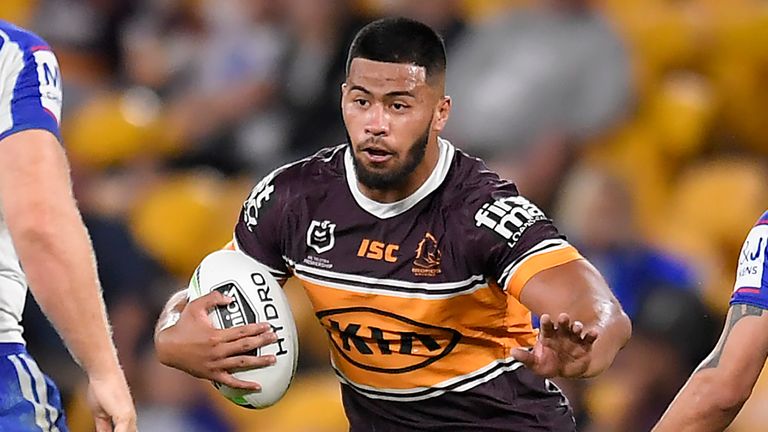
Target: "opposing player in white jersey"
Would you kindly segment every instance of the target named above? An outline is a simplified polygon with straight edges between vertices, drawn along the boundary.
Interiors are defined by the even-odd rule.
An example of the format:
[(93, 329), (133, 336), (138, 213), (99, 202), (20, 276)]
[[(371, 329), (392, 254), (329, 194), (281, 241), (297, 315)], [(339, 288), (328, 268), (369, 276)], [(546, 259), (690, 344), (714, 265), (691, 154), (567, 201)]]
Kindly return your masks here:
[(768, 357), (768, 260), (766, 256), (768, 249), (768, 211), (766, 211), (753, 227), (744, 243), (739, 256), (737, 275), (725, 326), (721, 338), (712, 352), (695, 371), (655, 428), (653, 432), (706, 432), (723, 431), (734, 419), (750, 395)]
[(95, 417), (97, 431), (136, 431), (135, 410), (111, 337), (96, 272), (91, 244), (72, 195), (68, 165), (59, 140), (59, 123), (62, 100), (61, 78), (57, 60), (45, 41), (32, 33), (0, 20), (0, 431), (67, 431), (58, 390), (26, 352), (20, 322), (28, 286), (37, 301), (87, 375), (89, 381), (88, 400)]

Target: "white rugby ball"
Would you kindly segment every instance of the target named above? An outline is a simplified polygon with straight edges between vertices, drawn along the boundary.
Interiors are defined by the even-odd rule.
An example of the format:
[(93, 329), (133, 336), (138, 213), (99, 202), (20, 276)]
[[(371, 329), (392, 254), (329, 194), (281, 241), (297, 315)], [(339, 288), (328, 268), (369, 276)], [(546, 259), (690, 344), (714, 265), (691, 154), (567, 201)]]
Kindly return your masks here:
[(193, 300), (215, 290), (235, 299), (229, 305), (217, 307), (208, 314), (214, 327), (222, 329), (236, 327), (252, 323), (264, 322), (269, 323), (279, 339), (275, 342), (255, 350), (250, 354), (258, 356), (273, 354), (277, 360), (274, 365), (234, 372), (233, 376), (241, 380), (260, 383), (262, 390), (255, 392), (239, 390), (217, 383), (213, 383), (221, 394), (236, 404), (250, 408), (263, 408), (273, 405), (285, 394), (295, 373), (298, 357), (298, 340), (297, 331), (288, 301), (282, 288), (266, 267), (241, 252), (229, 250), (218, 250), (206, 256), (195, 271), (188, 288), (189, 299)]

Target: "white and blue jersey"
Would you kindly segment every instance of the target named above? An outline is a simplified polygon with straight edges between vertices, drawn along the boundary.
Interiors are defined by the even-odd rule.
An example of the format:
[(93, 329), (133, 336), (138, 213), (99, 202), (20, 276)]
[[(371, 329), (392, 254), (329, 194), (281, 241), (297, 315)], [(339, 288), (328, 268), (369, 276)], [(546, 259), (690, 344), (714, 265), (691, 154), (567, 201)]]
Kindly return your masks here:
[(4, 21), (0, 20), (0, 139), (17, 132), (28, 129), (45, 129), (58, 136), (62, 101), (62, 86), (59, 66), (55, 56), (46, 42), (38, 36)]
[(760, 218), (748, 234), (740, 253), (736, 280), (730, 304), (747, 304), (756, 306), (768, 310), (768, 261), (765, 256), (768, 251), (768, 210)]
[[(20, 323), (27, 291), (27, 280), (22, 270), (9, 233), (0, 212), (0, 431), (52, 431), (63, 432), (67, 430), (58, 391), (53, 383), (40, 370), (35, 362), (26, 352)], [(47, 130), (60, 139), (59, 125), (62, 101), (62, 86), (60, 72), (56, 58), (47, 43), (38, 36), (0, 19), (0, 157), (2, 157), (2, 140), (15, 133), (31, 129)]]
[[(0, 20), (0, 141), (10, 135), (27, 129), (44, 129), (59, 137), (59, 121), (62, 101), (61, 80), (59, 68), (56, 58), (45, 41), (33, 34), (4, 21)], [(20, 323), (27, 287), (26, 278), (22, 270), (9, 233), (0, 212), (0, 342), (23, 343), (22, 330)]]
[(47, 376), (42, 373), (37, 364), (26, 351), (24, 345), (13, 343), (1, 343), (0, 348), (0, 431), (7, 432), (68, 432), (59, 392), (55, 385)]

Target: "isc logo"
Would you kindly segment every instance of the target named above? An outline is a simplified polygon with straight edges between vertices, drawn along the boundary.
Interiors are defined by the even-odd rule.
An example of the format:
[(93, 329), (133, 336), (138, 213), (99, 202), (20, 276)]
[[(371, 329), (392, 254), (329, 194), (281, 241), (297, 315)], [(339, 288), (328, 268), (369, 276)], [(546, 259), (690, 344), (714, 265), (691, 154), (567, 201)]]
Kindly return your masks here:
[(388, 312), (366, 307), (354, 307), (321, 311), (316, 314), (328, 333), (334, 348), (345, 360), (357, 367), (362, 369), (391, 374), (403, 373), (424, 367), (448, 355), (454, 348), (461, 337), (460, 333), (454, 329), (439, 327), (414, 321), (408, 318)]
[(357, 253), (357, 257), (363, 257), (375, 260), (383, 260), (387, 262), (393, 263), (397, 261), (397, 256), (393, 255), (399, 250), (399, 245), (393, 244), (388, 244), (378, 241), (370, 240), (364, 238), (361, 243)]

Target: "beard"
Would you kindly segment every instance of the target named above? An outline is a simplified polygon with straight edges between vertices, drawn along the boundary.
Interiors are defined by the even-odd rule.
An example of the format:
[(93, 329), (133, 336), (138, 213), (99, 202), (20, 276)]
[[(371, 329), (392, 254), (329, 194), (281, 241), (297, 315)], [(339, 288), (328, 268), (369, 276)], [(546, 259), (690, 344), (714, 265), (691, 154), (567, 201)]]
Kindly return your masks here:
[(406, 184), (411, 174), (421, 163), (424, 159), (429, 138), (429, 134), (431, 127), (431, 121), (423, 134), (415, 140), (408, 150), (402, 163), (390, 169), (384, 170), (372, 170), (366, 167), (363, 163), (359, 161), (353, 149), (349, 135), (347, 135), (348, 142), (353, 158), (353, 165), (356, 177), (359, 182), (366, 187), (373, 190), (389, 190), (396, 189)]

